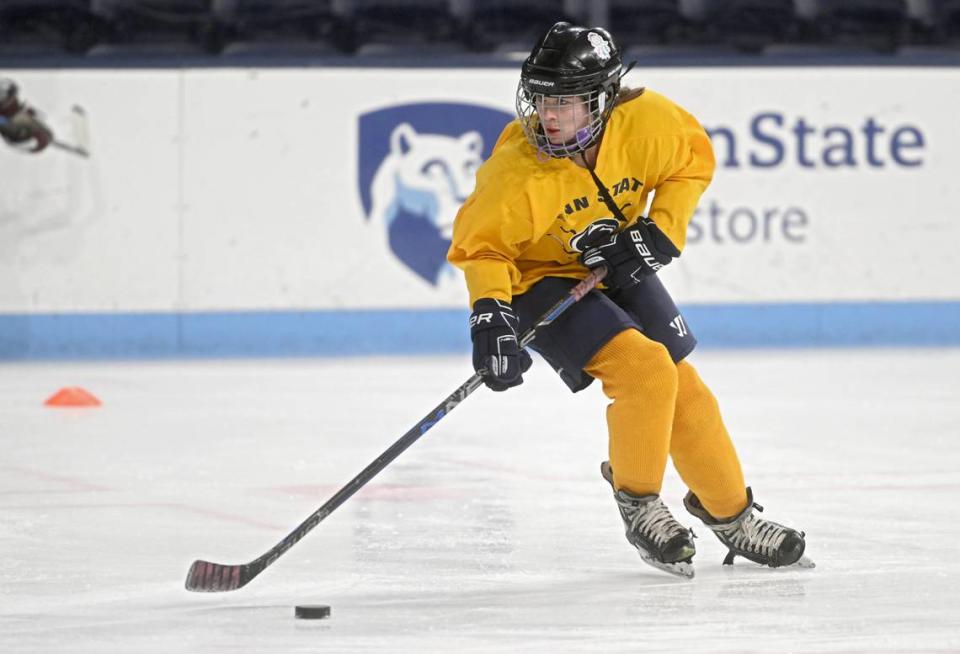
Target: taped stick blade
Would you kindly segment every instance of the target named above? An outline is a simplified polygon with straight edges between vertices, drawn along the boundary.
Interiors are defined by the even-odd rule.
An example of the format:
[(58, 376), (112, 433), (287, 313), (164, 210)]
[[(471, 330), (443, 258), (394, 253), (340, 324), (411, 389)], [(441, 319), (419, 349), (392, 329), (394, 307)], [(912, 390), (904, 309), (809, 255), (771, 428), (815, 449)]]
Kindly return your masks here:
[(201, 560), (197, 560), (191, 566), (187, 577), (185, 586), (187, 590), (197, 592), (218, 592), (235, 590), (243, 586), (249, 579), (244, 578), (243, 571), (244, 565), (224, 565)]

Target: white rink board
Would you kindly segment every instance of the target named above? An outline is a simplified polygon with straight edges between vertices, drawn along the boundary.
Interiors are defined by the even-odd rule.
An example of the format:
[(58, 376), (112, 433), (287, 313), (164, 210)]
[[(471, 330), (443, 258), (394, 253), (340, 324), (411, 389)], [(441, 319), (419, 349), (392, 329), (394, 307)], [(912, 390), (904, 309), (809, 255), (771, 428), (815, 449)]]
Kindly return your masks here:
[(69, 116), (72, 105), (82, 106), (88, 114), (93, 157), (87, 160), (52, 149), (39, 156), (24, 154), (2, 145), (0, 154), (0, 312), (95, 310), (171, 309), (179, 304), (178, 273), (180, 257), (178, 202), (180, 168), (178, 106), (179, 75), (173, 72), (139, 71), (65, 72), (18, 72), (14, 75), (0, 71), (0, 76), (14, 77), (25, 100), (43, 110), (58, 139), (73, 139)]
[[(493, 69), (269, 69), (16, 71), (23, 97), (45, 111), (60, 135), (69, 140), (65, 119), (72, 105), (82, 105), (89, 117), (92, 158), (86, 161), (54, 150), (35, 157), (0, 149), (0, 313), (329, 309), (464, 307), (467, 299), (460, 274), (444, 268), (431, 283), (395, 252), (379, 215), (366, 219), (358, 167), (367, 155), (360, 147), (360, 115), (405, 104), (458, 103), (512, 113), (516, 71)], [(691, 110), (713, 134), (720, 167), (703, 202), (683, 258), (664, 273), (673, 294), (684, 303), (732, 303), (931, 300), (950, 301), (960, 298), (953, 244), (960, 240), (960, 223), (953, 218), (960, 206), (960, 138), (953, 116), (960, 91), (960, 73), (950, 68), (841, 68), (635, 69), (627, 82), (657, 89)], [(433, 226), (449, 224), (458, 199), (424, 192), (434, 181), (413, 179)], [(422, 127), (409, 153), (426, 144), (452, 169), (464, 162), (449, 133), (431, 146)], [(421, 159), (398, 158), (397, 174), (416, 178)], [(799, 154), (796, 129), (801, 119), (811, 129)], [(390, 184), (372, 203), (390, 204)], [(486, 148), (495, 135), (482, 135)]]

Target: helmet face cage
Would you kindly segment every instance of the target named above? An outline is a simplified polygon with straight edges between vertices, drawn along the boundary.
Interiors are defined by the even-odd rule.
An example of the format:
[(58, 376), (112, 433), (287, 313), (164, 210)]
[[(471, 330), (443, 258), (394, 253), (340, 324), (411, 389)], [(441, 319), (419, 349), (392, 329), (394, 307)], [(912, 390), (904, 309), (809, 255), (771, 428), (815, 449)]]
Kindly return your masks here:
[[(599, 141), (614, 104), (616, 88), (596, 88), (585, 93), (547, 94), (529, 90), (522, 78), (517, 90), (516, 109), (519, 121), (529, 142), (536, 148), (539, 154), (555, 158), (567, 158), (589, 149)], [(564, 142), (555, 143), (547, 136), (540, 113), (548, 106), (558, 115), (556, 126), (563, 133), (574, 135)], [(583, 121), (584, 115), (589, 113), (589, 120)], [(574, 128), (574, 124), (582, 123), (579, 127)]]

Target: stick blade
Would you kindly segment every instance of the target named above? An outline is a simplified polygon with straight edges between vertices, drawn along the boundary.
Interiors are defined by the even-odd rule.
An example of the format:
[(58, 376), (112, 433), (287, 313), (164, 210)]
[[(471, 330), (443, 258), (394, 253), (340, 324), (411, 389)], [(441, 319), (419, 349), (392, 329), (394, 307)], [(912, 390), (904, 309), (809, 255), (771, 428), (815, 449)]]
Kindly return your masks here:
[(89, 153), (89, 127), (87, 115), (83, 107), (74, 104), (71, 110), (71, 119), (74, 141), (79, 150)]
[(249, 576), (244, 574), (244, 565), (224, 565), (201, 560), (196, 560), (191, 566), (187, 576), (185, 586), (188, 591), (201, 592), (219, 592), (236, 590), (246, 584), (249, 580)]

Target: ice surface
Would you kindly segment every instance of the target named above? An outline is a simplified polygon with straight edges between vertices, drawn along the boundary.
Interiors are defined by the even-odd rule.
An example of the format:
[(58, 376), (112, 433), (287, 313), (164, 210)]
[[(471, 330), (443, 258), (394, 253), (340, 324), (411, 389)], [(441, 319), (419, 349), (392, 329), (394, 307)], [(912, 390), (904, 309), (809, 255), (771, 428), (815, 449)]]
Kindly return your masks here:
[[(679, 580), (644, 565), (622, 536), (622, 524), (598, 465), (606, 456), (605, 400), (596, 386), (572, 396), (540, 360), (521, 387), (500, 395), (481, 389), (251, 584), (230, 594), (192, 594), (182, 584), (194, 558), (241, 564), (264, 553), (471, 374), (467, 357), (271, 361), (30, 364), (0, 364), (0, 652), (457, 652), (817, 652), (960, 651), (960, 455), (960, 350), (903, 350), (703, 352), (692, 359), (718, 396), (756, 496), (770, 518), (805, 530), (816, 570), (768, 570), (742, 561), (722, 568), (723, 548), (681, 508), (682, 486), (671, 468), (664, 490), (666, 502), (699, 533), (695, 580)], [(102, 408), (66, 410), (42, 407), (45, 398), (67, 384), (83, 386), (104, 400)], [(331, 604), (330, 620), (295, 621), (294, 605)]]

